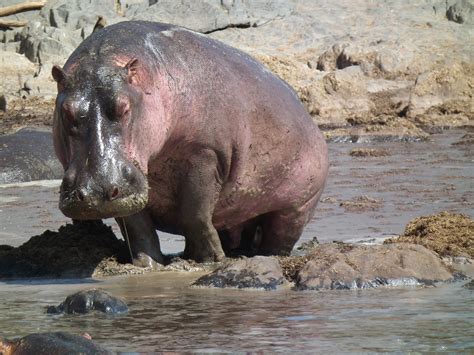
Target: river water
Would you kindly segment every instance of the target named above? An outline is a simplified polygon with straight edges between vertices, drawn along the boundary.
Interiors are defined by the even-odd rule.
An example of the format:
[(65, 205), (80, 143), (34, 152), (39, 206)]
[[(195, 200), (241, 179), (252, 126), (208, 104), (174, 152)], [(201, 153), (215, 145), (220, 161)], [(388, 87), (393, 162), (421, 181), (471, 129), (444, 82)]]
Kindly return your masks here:
[[(427, 288), (378, 289), (353, 291), (301, 292), (286, 290), (276, 292), (196, 289), (188, 286), (200, 273), (165, 273), (111, 278), (104, 280), (56, 280), (0, 282), (0, 336), (11, 337), (44, 331), (65, 331), (78, 334), (88, 332), (98, 343), (116, 351), (192, 351), (215, 352), (273, 351), (310, 353), (327, 351), (348, 352), (383, 351), (474, 351), (474, 291), (462, 288), (462, 282)], [(300, 243), (316, 236), (322, 243), (334, 240), (376, 242), (403, 231), (405, 225), (411, 218), (447, 210), (474, 215), (474, 174), (472, 146), (454, 145), (464, 133), (458, 130), (432, 136), (429, 142), (403, 143), (330, 143), (331, 166), (328, 184), (314, 219), (307, 227)], [(18, 245), (47, 229), (55, 229), (68, 220), (57, 211), (58, 180), (38, 183), (0, 186), (0, 244)], [(74, 316), (45, 314), (45, 305), (60, 304), (69, 293), (92, 287), (100, 287), (126, 299), (130, 307), (129, 313), (116, 316), (97, 314)], [(374, 208), (347, 211), (340, 203), (362, 195), (379, 201)], [(362, 147), (385, 149), (391, 155), (377, 158), (356, 158), (349, 155), (351, 149)], [(182, 237), (161, 234), (165, 251), (172, 252), (183, 250)], [(467, 274), (474, 276), (471, 267)]]

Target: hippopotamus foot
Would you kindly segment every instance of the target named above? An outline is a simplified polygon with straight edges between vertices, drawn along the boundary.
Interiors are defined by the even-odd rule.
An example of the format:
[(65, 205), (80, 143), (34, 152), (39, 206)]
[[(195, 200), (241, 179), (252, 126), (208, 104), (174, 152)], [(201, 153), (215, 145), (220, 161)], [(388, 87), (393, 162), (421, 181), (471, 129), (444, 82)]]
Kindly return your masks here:
[(161, 251), (158, 236), (156, 232), (155, 226), (150, 215), (146, 210), (142, 210), (142, 211), (131, 216), (116, 218), (116, 220), (120, 227), (122, 233), (127, 243), (128, 241), (132, 253), (133, 265), (140, 267), (150, 267), (154, 269), (160, 268), (158, 264), (164, 265), (165, 263), (163, 255)]
[(225, 258), (225, 254), (221, 246), (221, 244), (216, 232), (205, 235), (193, 236), (194, 240), (188, 237), (186, 240), (186, 244), (183, 256), (184, 259), (190, 259), (194, 260), (198, 262), (214, 262), (221, 261)]

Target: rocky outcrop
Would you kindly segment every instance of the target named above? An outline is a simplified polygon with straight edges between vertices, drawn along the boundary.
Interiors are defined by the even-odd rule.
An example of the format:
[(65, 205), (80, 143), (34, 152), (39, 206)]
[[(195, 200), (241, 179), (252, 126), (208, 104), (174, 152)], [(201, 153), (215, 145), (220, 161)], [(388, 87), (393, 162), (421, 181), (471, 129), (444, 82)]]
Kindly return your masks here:
[(97, 311), (105, 313), (123, 313), (128, 311), (128, 307), (125, 301), (112, 295), (102, 290), (96, 289), (91, 289), (78, 292), (68, 296), (59, 306), (47, 306), (47, 313), (57, 314), (55, 313), (78, 314), (84, 314), (93, 311)]
[[(50, 0), (42, 10), (17, 14), (14, 19), (28, 19), (29, 25), (22, 29), (11, 29), (0, 32), (0, 40), (5, 51), (17, 54), (3, 56), (7, 69), (1, 72), (5, 77), (0, 92), (7, 96), (7, 107), (12, 100), (9, 96), (20, 98), (35, 95), (52, 98), (57, 88), (50, 77), (51, 64), (62, 64), (77, 45), (93, 31), (98, 15), (108, 24), (135, 19), (169, 22), (202, 32), (251, 54), (292, 85), (316, 121), (327, 128), (344, 127), (345, 131), (335, 132), (337, 137), (366, 136), (394, 137), (394, 141), (423, 139), (423, 132), (454, 126), (471, 125), (474, 118), (472, 91), (474, 77), (473, 48), (467, 44), (471, 42), (472, 2), (464, 0), (406, 2), (402, 0), (392, 1), (389, 6), (381, 6), (360, 0), (328, 2), (293, 0), (280, 0), (232, 1), (228, 0), (180, 1), (165, 0), (155, 1), (137, 0), (115, 1)], [(22, 0), (8, 0), (8, 5)]]
[(383, 286), (413, 286), (429, 284), (439, 281), (453, 280), (453, 274), (443, 263), (438, 255), (419, 245), (407, 244), (368, 246), (355, 246), (335, 243), (322, 245), (317, 248), (308, 256), (309, 260), (297, 275), (296, 287), (301, 290), (342, 289), (372, 288)]
[[(125, 16), (130, 19), (156, 21), (168, 23), (174, 23), (202, 33), (210, 33), (231, 28), (245, 28), (262, 26), (272, 21), (281, 19), (291, 14), (294, 8), (294, 3), (284, 0), (252, 0), (237, 1), (229, 0), (208, 0), (183, 2), (172, 0), (162, 0), (158, 1), (143, 2), (132, 5), (126, 9)], [(147, 5), (151, 3), (151, 7)]]
[(283, 275), (283, 272), (277, 259), (273, 257), (256, 256), (251, 258), (245, 258), (237, 260), (230, 260), (213, 272), (198, 279), (193, 285), (195, 286), (221, 288), (256, 289), (273, 290), (288, 286), (289, 284)]

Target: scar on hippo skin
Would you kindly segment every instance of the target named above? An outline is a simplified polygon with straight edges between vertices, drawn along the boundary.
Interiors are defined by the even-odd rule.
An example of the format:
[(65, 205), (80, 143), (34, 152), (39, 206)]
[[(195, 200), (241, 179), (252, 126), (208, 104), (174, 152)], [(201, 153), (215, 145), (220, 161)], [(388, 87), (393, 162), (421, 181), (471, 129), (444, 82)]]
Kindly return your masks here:
[(146, 267), (165, 263), (156, 230), (183, 235), (185, 239), (184, 256), (199, 262), (218, 261), (231, 254), (288, 255), (313, 215), (326, 181), (329, 163), (325, 139), (291, 87), (247, 54), (204, 35), (173, 25), (143, 21), (130, 21), (107, 26), (86, 38), (71, 55), (63, 67), (53, 66), (52, 74), (58, 86), (53, 125), (54, 149), (65, 171), (60, 194), (60, 209), (66, 216), (76, 219), (101, 219), (115, 217), (123, 233), (127, 233), (134, 265)]
[(81, 291), (67, 297), (64, 302), (57, 306), (47, 306), (47, 313), (54, 314), (62, 313), (71, 314), (84, 314), (93, 311), (97, 311), (105, 313), (124, 313), (128, 311), (128, 307), (124, 300), (111, 295), (104, 291), (96, 289), (89, 290)]

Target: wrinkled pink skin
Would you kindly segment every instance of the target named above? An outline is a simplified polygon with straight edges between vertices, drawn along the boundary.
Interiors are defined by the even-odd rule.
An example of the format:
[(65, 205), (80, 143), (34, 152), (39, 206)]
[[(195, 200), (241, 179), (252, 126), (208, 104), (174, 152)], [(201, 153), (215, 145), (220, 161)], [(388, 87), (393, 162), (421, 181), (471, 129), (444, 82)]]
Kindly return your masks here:
[[(101, 37), (93, 35), (75, 51), (64, 67), (65, 76), (81, 68), (81, 59), (88, 53), (94, 53), (103, 60), (103, 65), (126, 69), (131, 60), (134, 66), (128, 67), (128, 82), (123, 84), (140, 93), (139, 103), (130, 102), (130, 118), (121, 120), (120, 138), (112, 138), (110, 142), (121, 141), (109, 155), (134, 163), (147, 178), (149, 190), (146, 208), (129, 216), (125, 211), (117, 220), (131, 242), (136, 265), (146, 266), (163, 262), (155, 229), (184, 235), (186, 240), (184, 256), (199, 261), (221, 260), (227, 252), (237, 249), (242, 253), (273, 254), (288, 254), (300, 236), (306, 223), (311, 219), (325, 183), (328, 169), (327, 147), (324, 138), (291, 88), (246, 54), (197, 33), (173, 26), (143, 22), (123, 22), (98, 31)], [(65, 141), (69, 140), (67, 133), (61, 132), (60, 123), (55, 123), (55, 145), (58, 156), (67, 170), (74, 152)], [(60, 95), (54, 121), (61, 121)], [(94, 171), (86, 175), (95, 180)], [(96, 218), (105, 218), (98, 210)], [(101, 159), (107, 159), (107, 154), (100, 154)]]

